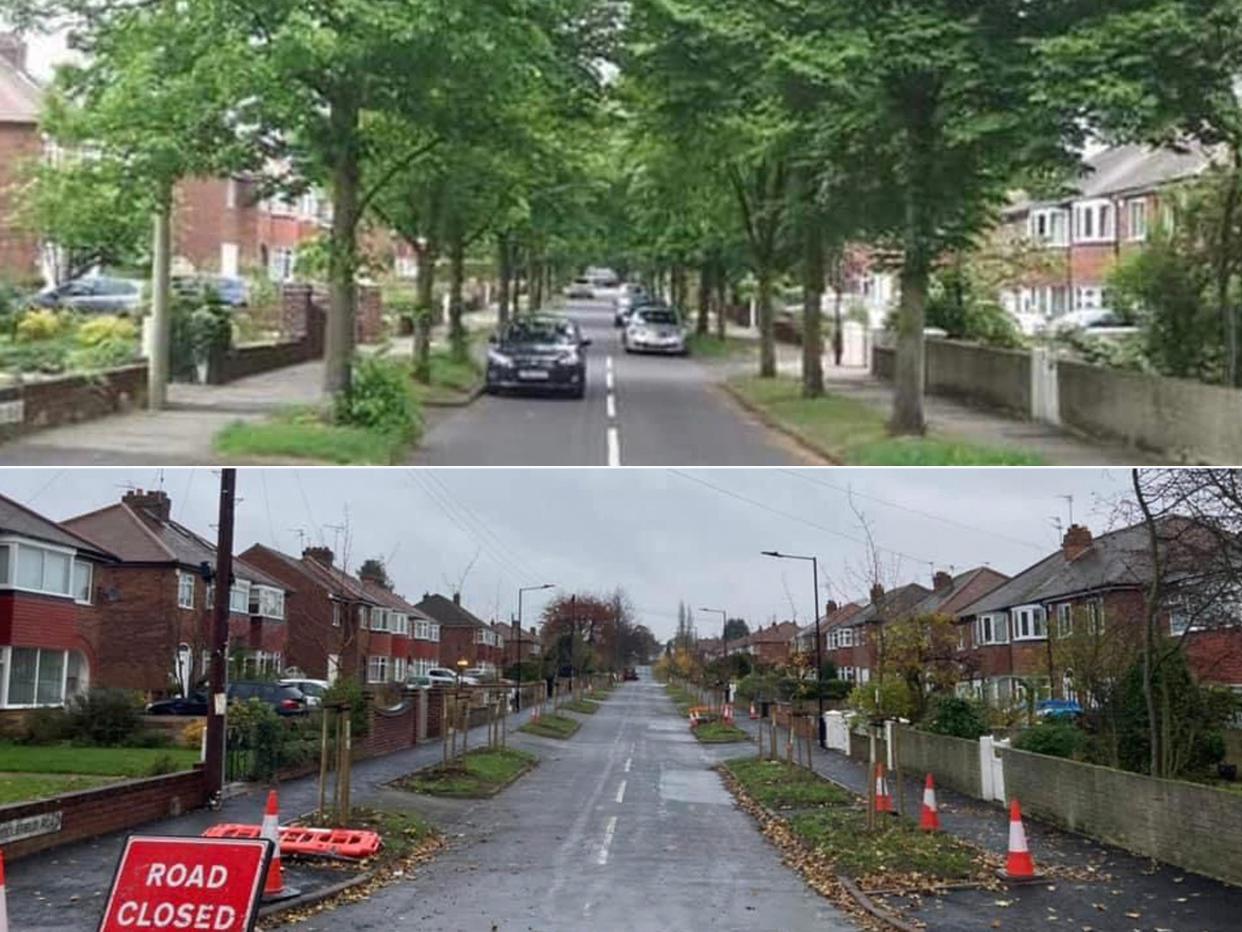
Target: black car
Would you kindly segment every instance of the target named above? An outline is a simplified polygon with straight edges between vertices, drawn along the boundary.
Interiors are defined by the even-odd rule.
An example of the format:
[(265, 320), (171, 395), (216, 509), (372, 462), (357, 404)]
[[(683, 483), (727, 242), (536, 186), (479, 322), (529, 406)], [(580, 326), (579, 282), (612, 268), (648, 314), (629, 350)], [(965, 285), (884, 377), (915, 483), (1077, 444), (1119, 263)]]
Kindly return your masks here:
[[(307, 699), (299, 689), (270, 682), (235, 682), (228, 685), (227, 694), (229, 701), (246, 701), (253, 698), (271, 705), (279, 715), (290, 716), (307, 714)], [(146, 713), (153, 715), (204, 716), (208, 713), (208, 694), (203, 691), (196, 691), (185, 697), (175, 697), (154, 702), (147, 706)]]
[(486, 388), (491, 394), (508, 389), (554, 391), (568, 394), (575, 398), (584, 398), (586, 381), (586, 360), (584, 350), (591, 342), (583, 338), (577, 324), (568, 318), (542, 315), (518, 317), (491, 339), (492, 346), (488, 353)]

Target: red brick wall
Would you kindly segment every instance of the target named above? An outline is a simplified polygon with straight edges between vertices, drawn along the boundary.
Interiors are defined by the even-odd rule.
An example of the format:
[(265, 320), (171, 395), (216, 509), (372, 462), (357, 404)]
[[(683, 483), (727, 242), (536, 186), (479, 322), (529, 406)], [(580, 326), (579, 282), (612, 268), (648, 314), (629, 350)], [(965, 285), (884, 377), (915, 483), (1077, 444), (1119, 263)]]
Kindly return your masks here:
[(358, 344), (369, 344), (379, 342), (383, 335), (382, 296), (379, 288), (374, 286), (359, 286), (358, 291), (355, 324), (355, 339)]
[(0, 822), (58, 812), (62, 813), (60, 832), (41, 835), (7, 844), (4, 849), (6, 859), (15, 860), (41, 851), (123, 830), (199, 808), (205, 804), (206, 798), (202, 769), (152, 778), (126, 781), (102, 788), (67, 794), (49, 799), (0, 807)]
[(391, 753), (409, 748), (416, 744), (420, 705), (427, 690), (414, 690), (407, 694), (405, 701), (396, 710), (388, 710), (372, 707), (370, 732), (360, 743), (360, 753), (366, 756), (374, 756)]
[(16, 188), (21, 179), (21, 174), (27, 165), (39, 156), (41, 149), (40, 135), (35, 125), (0, 122), (0, 279), (32, 284), (39, 280), (38, 245), (36, 239), (15, 229), (12, 219), (16, 209)]
[(81, 649), (84, 645), (77, 627), (79, 608), (73, 600), (10, 590), (0, 590), (0, 644), (67, 649)]
[(147, 368), (144, 363), (86, 376), (73, 376), (29, 383), (0, 389), (0, 402), (22, 401), (23, 413), (21, 422), (0, 425), (0, 442), (43, 428), (93, 419), (145, 406), (147, 394)]

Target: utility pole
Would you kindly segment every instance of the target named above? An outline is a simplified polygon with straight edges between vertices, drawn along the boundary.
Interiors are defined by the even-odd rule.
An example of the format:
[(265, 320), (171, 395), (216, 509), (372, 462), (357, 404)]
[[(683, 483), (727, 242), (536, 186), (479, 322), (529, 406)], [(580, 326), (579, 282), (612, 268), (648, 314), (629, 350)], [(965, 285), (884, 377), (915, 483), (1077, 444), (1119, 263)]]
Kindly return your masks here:
[(228, 623), (231, 584), (236, 472), (235, 468), (223, 468), (221, 474), (215, 581), (215, 593), (210, 640), (211, 656), (209, 699), (207, 713), (205, 774), (208, 799), (218, 798), (223, 785), (225, 744), (225, 714), (227, 705), (226, 678)]

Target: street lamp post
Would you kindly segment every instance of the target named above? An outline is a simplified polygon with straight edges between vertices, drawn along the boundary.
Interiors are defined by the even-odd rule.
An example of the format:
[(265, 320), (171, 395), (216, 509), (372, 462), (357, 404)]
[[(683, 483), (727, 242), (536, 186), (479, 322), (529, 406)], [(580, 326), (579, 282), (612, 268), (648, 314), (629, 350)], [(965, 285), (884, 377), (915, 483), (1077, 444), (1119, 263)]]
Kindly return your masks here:
[(823, 689), (822, 680), (823, 668), (819, 618), (818, 564), (816, 556), (809, 556), (785, 554), (775, 551), (763, 551), (763, 555), (779, 559), (790, 559), (811, 562), (813, 574), (813, 614), (815, 629), (816, 659), (816, 678), (818, 705), (818, 733), (820, 746), (826, 748), (826, 727), (824, 719)]
[(515, 711), (521, 711), (522, 663), (524, 659), (522, 654), (523, 616), (522, 609), (524, 592), (550, 589), (556, 587), (552, 584), (544, 584), (538, 586), (522, 587), (518, 588), (518, 612), (517, 665), (517, 690), (515, 704)]
[(722, 621), (722, 633), (721, 637), (722, 649), (722, 656), (724, 663), (725, 674), (724, 701), (726, 705), (730, 700), (729, 690), (730, 684), (730, 676), (727, 658), (727, 639), (726, 635), (727, 619), (727, 611), (722, 609), (708, 608), (699, 607), (699, 611), (707, 613), (720, 614)]

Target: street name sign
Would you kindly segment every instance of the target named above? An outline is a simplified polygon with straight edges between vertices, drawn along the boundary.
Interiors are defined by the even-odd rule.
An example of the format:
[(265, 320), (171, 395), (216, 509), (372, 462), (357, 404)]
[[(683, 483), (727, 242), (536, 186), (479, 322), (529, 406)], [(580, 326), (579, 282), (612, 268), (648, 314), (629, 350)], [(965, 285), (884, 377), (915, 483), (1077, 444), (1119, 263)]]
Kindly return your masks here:
[(272, 846), (268, 839), (210, 839), (191, 837), (133, 835), (128, 838), (118, 864), (99, 932), (134, 932), (138, 930), (207, 930), (211, 932), (251, 932), (259, 907)]

